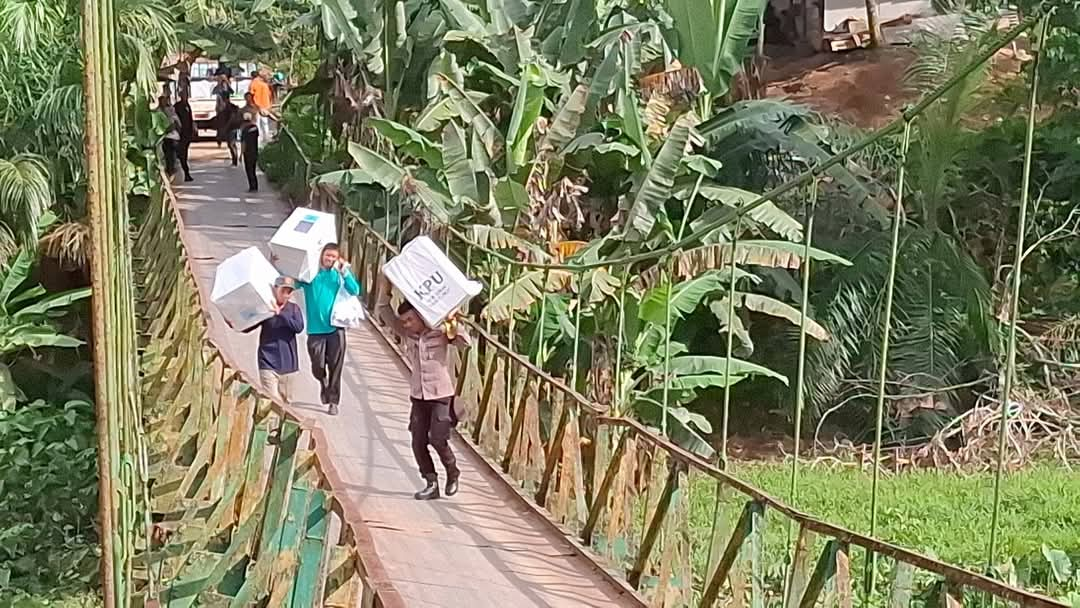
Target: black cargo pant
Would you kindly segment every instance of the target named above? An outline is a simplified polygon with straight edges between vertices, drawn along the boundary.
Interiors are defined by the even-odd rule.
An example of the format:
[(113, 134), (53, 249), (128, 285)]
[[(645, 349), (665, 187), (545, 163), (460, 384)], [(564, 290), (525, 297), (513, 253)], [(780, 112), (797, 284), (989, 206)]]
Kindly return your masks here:
[(455, 457), (449, 444), (450, 431), (456, 422), (452, 396), (439, 399), (427, 400), (412, 398), (409, 427), (411, 435), (411, 447), (421, 475), (425, 480), (436, 481), (438, 477), (428, 446), (434, 448), (442, 463), (448, 479), (457, 479), (460, 474)]
[(171, 176), (175, 173), (178, 153), (178, 140), (165, 138), (162, 141), (163, 158), (164, 168), (167, 175)]
[(258, 161), (258, 147), (257, 140), (249, 141), (249, 138), (245, 137), (242, 146), (242, 151), (244, 167), (248, 182), (249, 190), (256, 191), (258, 187), (257, 173), (256, 172)]
[(190, 139), (182, 138), (177, 144), (176, 151), (176, 155), (180, 165), (186, 179), (191, 177), (189, 162), (189, 151), (191, 143)]
[(313, 377), (320, 382), (320, 395), (322, 404), (327, 405), (331, 404), (338, 405), (340, 401), (341, 376), (346, 346), (346, 337), (344, 329), (339, 328), (332, 333), (326, 334), (309, 335), (307, 344), (312, 366)]

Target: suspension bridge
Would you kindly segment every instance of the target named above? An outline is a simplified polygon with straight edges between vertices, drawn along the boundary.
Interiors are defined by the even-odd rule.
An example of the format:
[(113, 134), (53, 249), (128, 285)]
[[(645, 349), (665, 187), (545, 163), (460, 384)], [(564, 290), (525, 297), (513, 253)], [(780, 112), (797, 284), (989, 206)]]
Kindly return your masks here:
[[(286, 406), (264, 397), (255, 378), (254, 338), (228, 330), (208, 299), (215, 265), (241, 248), (264, 244), (290, 210), (289, 200), (267, 188), (257, 195), (244, 192), (242, 177), (211, 144), (193, 148), (194, 183), (173, 187), (165, 182), (135, 214), (131, 264), (120, 254), (114, 264), (95, 264), (95, 288), (135, 278), (134, 308), (122, 288), (95, 302), (96, 329), (117, 328), (96, 354), (126, 352), (125, 339), (138, 344), (137, 370), (119, 357), (99, 390), (101, 424), (112, 431), (102, 440), (104, 565), (106, 605), (231, 606), (714, 606), (851, 606), (859, 599), (901, 608), (931, 587), (943, 605), (955, 606), (978, 597), (1024, 606), (1062, 607), (1056, 600), (806, 514), (671, 442), (665, 436), (582, 395), (478, 324), (470, 325), (477, 344), (456, 358), (461, 422), (454, 443), (463, 463), (463, 490), (451, 500), (416, 502), (410, 497), (416, 483), (406, 430), (408, 373), (395, 338), (376, 323), (350, 332), (341, 414), (331, 418), (313, 403), (314, 385), (301, 385), (298, 402)], [(339, 243), (362, 283), (369, 309), (378, 297), (376, 278), (383, 263), (398, 252), (396, 243), (332, 201), (302, 192), (303, 198), (338, 213)], [(127, 209), (106, 204), (119, 191), (106, 154), (89, 156), (97, 251), (126, 251)], [(732, 500), (742, 507), (732, 519), (715, 514), (703, 530), (692, 523), (690, 502)], [(729, 221), (786, 190), (811, 183), (865, 142), (741, 208)], [(768, 563), (764, 550), (765, 525), (790, 529), (784, 563)], [(884, 131), (907, 134), (918, 114), (956, 84), (954, 80), (933, 93)], [(306, 189), (313, 177), (311, 165), (297, 148), (290, 182)], [(506, 260), (509, 265), (579, 273), (585, 268)], [(437, 237), (472, 251), (468, 236), (443, 229)], [(1040, 22), (1031, 16), (1002, 38), (1004, 45)], [(859, 575), (858, 561), (888, 573), (887, 581)], [(1012, 335), (1003, 403), (1007, 403), (1015, 353)], [(87, 112), (92, 118), (99, 107), (101, 91), (91, 91)], [(88, 142), (110, 132), (90, 119)], [(689, 244), (681, 241), (650, 256), (672, 255)], [(783, 585), (768, 585), (768, 572), (783, 569)], [(111, 69), (88, 50), (88, 68)], [(644, 257), (603, 262), (630, 266)], [(705, 486), (709, 496), (691, 496)], [(1015, 335), (1016, 297), (1011, 318)]]

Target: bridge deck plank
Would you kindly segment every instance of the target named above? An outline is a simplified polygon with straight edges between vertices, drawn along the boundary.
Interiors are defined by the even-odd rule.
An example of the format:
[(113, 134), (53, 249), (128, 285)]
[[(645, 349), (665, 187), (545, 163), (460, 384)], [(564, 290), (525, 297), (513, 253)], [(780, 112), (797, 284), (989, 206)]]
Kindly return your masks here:
[[(320, 448), (338, 480), (335, 493), (346, 506), (347, 516), (370, 532), (372, 550), (385, 579), (409, 606), (487, 607), (638, 605), (638, 601), (609, 580), (595, 565), (575, 552), (553, 526), (526, 507), (505, 483), (455, 438), (455, 448), (463, 474), (462, 492), (450, 499), (420, 503), (411, 498), (420, 481), (411, 454), (407, 430), (408, 392), (405, 368), (372, 328), (349, 331), (341, 413), (336, 417), (327, 416), (317, 403), (317, 387), (309, 372), (305, 344), (300, 344), (302, 363), (299, 396), (291, 411), (306, 424), (320, 429), (327, 445)], [(192, 146), (193, 181), (176, 187), (190, 257), (204, 293), (210, 293), (216, 264), (235, 252), (254, 245), (267, 252), (266, 243), (289, 210), (287, 203), (273, 191), (262, 175), (262, 192), (248, 195), (242, 169), (229, 166), (225, 152), (208, 143)], [(216, 311), (210, 310), (210, 334), (227, 357), (255, 376), (256, 335), (230, 331)]]

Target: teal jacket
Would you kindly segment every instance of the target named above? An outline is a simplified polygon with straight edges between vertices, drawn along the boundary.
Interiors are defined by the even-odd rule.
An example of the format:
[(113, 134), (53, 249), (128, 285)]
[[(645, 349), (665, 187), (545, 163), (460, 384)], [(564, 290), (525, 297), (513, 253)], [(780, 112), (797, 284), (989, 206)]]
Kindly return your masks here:
[[(321, 269), (310, 282), (298, 282), (304, 293), (307, 320), (306, 324), (308, 335), (323, 335), (333, 333), (338, 329), (331, 324), (331, 313), (342, 279), (342, 273), (334, 269)], [(345, 290), (350, 294), (355, 296), (361, 293), (361, 285), (351, 273), (347, 271), (343, 273)]]

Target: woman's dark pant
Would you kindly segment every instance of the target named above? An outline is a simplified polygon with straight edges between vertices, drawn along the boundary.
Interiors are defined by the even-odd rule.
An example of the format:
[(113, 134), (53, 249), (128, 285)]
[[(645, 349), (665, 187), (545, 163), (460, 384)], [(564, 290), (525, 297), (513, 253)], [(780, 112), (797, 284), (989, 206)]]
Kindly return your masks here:
[(456, 479), (461, 475), (449, 443), (450, 432), (454, 424), (453, 396), (441, 399), (427, 400), (412, 398), (409, 427), (411, 435), (411, 447), (422, 477), (429, 481), (436, 481), (438, 477), (428, 446), (433, 447), (440, 459), (446, 472), (448, 479)]

